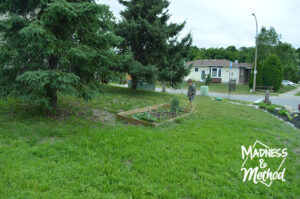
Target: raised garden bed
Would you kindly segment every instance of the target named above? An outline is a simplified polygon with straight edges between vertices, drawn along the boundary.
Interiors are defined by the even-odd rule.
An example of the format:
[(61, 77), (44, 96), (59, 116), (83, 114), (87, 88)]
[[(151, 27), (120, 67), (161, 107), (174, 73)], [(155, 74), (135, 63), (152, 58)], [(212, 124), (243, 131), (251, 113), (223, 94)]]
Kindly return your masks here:
[(133, 110), (119, 113), (118, 112), (117, 117), (132, 124), (137, 125), (154, 126), (159, 126), (168, 122), (172, 122), (180, 118), (185, 117), (192, 113), (194, 109), (194, 106), (192, 109), (188, 108), (183, 108), (179, 110), (175, 111), (171, 111), (171, 105), (169, 104), (163, 104), (159, 105), (148, 107)]

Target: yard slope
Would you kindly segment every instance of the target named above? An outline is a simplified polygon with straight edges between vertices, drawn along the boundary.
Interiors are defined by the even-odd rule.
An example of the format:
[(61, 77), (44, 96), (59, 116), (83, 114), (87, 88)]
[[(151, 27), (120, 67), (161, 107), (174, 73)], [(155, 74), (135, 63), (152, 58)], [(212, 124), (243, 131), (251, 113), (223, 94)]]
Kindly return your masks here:
[[(22, 106), (12, 99), (0, 102), (0, 198), (139, 198), (293, 198), (300, 197), (300, 167), (299, 132), (288, 125), (269, 114), (243, 105), (236, 105), (226, 102), (217, 102), (207, 98), (196, 97), (197, 106), (195, 112), (189, 117), (167, 125), (157, 128), (128, 125), (120, 121), (116, 121), (114, 116), (118, 112), (151, 105), (170, 102), (174, 95), (140, 91), (132, 91), (125, 88), (103, 87), (104, 94), (99, 95), (96, 99), (88, 102), (61, 95), (58, 102), (63, 110), (61, 116), (37, 116), (42, 114), (32, 107)], [(241, 166), (243, 162), (241, 156), (241, 145), (250, 146), (257, 140), (275, 148), (288, 148), (289, 155), (284, 165), (286, 169), (286, 182), (274, 182), (270, 188), (262, 184), (254, 184), (250, 182), (242, 183), (242, 177)], [(186, 100), (186, 96), (176, 96), (183, 104)]]

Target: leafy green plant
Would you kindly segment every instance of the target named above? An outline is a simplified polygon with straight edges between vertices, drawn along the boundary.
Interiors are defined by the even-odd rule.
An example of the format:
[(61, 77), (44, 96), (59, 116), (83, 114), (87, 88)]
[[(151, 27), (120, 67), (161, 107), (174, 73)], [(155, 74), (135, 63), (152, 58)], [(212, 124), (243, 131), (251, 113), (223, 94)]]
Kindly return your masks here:
[(278, 113), (279, 115), (288, 117), (288, 115), (290, 115), (287, 110), (283, 109), (280, 109)]
[(208, 74), (205, 80), (205, 85), (210, 85), (210, 84), (212, 80), (210, 74)]
[(287, 118), (288, 117), (289, 120), (292, 120), (293, 119), (293, 115), (292, 117), (288, 112)]
[(179, 103), (178, 99), (174, 98), (173, 98), (171, 102), (171, 112), (174, 113), (178, 113), (176, 112), (180, 111)]
[(155, 116), (150, 113), (152, 112), (142, 112), (144, 113), (139, 113), (132, 115), (132, 118), (139, 120), (147, 121), (148, 122), (152, 122), (159, 123), (160, 120)]
[(277, 108), (273, 105), (270, 105), (266, 107), (266, 110), (270, 112), (274, 112), (276, 109)]
[(268, 106), (264, 103), (259, 103), (258, 105), (260, 109), (266, 109), (267, 107)]

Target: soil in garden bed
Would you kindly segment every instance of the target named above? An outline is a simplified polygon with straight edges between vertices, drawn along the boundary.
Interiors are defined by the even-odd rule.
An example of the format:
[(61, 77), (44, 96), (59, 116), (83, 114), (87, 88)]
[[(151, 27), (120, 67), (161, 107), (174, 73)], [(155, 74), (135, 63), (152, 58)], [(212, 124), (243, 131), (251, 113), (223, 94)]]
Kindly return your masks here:
[(289, 122), (295, 126), (296, 128), (300, 129), (300, 116), (299, 113), (297, 117), (293, 117), (293, 119), (291, 120), (286, 116), (284, 116), (280, 115), (278, 110), (277, 110), (273, 112), (271, 112), (271, 113), (283, 119), (288, 122)]
[(131, 116), (132, 118), (148, 122), (154, 123), (158, 123), (166, 121), (183, 115), (188, 113), (190, 111), (185, 110), (181, 110), (174, 112), (170, 111), (170, 109), (168, 108), (159, 108), (161, 109), (153, 110), (149, 111), (135, 114)]

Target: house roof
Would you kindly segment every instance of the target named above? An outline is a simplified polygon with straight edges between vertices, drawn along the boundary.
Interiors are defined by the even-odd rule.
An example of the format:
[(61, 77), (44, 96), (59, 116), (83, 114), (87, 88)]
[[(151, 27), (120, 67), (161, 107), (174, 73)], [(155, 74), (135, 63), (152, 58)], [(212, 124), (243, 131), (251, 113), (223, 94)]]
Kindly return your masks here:
[[(230, 61), (223, 59), (206, 59), (202, 60), (198, 60), (185, 63), (188, 65), (192, 65), (194, 67), (208, 67), (212, 66), (225, 67), (230, 67)], [(239, 68), (240, 67), (243, 67), (248, 69), (252, 69), (252, 67), (253, 67), (251, 63), (238, 63)], [(233, 67), (236, 67), (237, 65), (237, 64), (233, 62)]]

